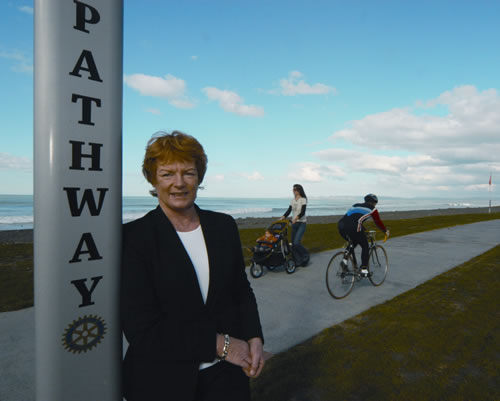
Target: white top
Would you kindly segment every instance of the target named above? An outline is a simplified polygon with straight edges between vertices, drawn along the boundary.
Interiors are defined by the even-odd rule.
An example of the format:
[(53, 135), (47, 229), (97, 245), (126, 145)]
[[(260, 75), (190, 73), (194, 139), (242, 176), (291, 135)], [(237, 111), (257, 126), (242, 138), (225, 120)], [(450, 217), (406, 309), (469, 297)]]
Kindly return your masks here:
[(204, 302), (206, 303), (208, 293), (209, 281), (209, 266), (208, 255), (201, 225), (199, 225), (195, 230), (187, 232), (177, 232), (192, 262), (196, 272), (200, 289)]
[[(178, 235), (182, 243), (188, 254), (195, 269), (200, 289), (204, 301), (206, 304), (209, 286), (209, 263), (207, 250), (201, 226), (200, 224), (195, 230), (188, 232), (177, 232)], [(202, 363), (198, 366), (200, 370), (207, 368), (217, 363), (217, 358), (212, 362), (206, 363)]]
[[(292, 208), (292, 216), (294, 217), (299, 215), (302, 209), (302, 205), (307, 205), (307, 199), (305, 198), (300, 197), (297, 199), (293, 198), (290, 204)], [(306, 218), (306, 214), (304, 214), (301, 218), (296, 221), (306, 223), (307, 219)]]

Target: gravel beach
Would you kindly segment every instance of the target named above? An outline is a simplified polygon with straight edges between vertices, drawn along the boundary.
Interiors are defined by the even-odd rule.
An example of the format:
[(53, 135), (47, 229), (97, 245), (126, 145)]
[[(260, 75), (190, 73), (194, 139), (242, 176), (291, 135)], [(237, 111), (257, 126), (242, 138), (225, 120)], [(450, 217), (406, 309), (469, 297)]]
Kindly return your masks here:
[[(406, 211), (379, 211), (383, 220), (410, 219), (422, 217), (444, 215), (472, 214), (481, 213), (489, 213), (489, 207), (483, 207), (481, 208), (456, 208)], [(33, 242), (33, 229), (27, 229), (25, 230), (8, 230), (0, 231), (0, 243), (29, 243)], [(240, 229), (255, 228), (266, 228), (277, 218), (237, 218), (236, 223)], [(307, 216), (307, 222), (310, 224), (322, 224), (335, 223), (343, 216), (339, 215), (331, 215), (327, 216)], [(491, 213), (500, 212), (500, 206), (495, 206), (491, 208)]]

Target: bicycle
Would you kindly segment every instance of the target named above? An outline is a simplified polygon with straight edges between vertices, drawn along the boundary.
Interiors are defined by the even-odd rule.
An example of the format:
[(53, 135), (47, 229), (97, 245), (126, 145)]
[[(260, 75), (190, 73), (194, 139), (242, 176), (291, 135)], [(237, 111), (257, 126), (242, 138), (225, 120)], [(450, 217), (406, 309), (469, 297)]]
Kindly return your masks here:
[[(359, 281), (366, 276), (361, 275), (354, 252), (354, 246), (352, 241), (347, 241), (343, 250), (333, 255), (328, 264), (326, 272), (326, 283), (328, 291), (333, 298), (340, 299), (345, 298), (352, 291), (355, 281)], [(368, 278), (373, 286), (379, 286), (384, 282), (387, 275), (388, 267), (388, 258), (387, 253), (383, 246), (377, 243), (375, 237), (376, 231), (368, 231), (366, 233), (369, 244), (369, 249)], [(385, 235), (384, 242), (388, 239)]]

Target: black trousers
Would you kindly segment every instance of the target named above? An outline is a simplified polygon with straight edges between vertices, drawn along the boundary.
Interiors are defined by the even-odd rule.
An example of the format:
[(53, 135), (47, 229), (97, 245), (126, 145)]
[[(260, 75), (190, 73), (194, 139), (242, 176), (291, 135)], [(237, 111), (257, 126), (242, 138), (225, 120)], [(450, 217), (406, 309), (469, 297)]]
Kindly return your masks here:
[(363, 231), (357, 232), (357, 224), (349, 224), (342, 220), (338, 221), (338, 230), (341, 236), (347, 241), (351, 240), (355, 248), (359, 244), (362, 248), (361, 257), (361, 267), (365, 267), (368, 266), (369, 258), (369, 245), (366, 236)]
[(196, 392), (196, 398), (192, 401), (250, 401), (250, 393), (249, 380), (241, 368), (226, 362), (220, 362), (199, 372), (197, 389)]

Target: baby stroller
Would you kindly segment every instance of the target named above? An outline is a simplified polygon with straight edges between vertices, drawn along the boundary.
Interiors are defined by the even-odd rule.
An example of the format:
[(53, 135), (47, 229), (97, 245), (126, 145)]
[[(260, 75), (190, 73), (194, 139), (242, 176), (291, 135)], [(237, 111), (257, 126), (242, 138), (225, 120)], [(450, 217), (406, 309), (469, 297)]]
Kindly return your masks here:
[(290, 274), (294, 273), (296, 269), (296, 265), (292, 255), (292, 249), (288, 239), (288, 230), (290, 226), (290, 221), (286, 219), (274, 221), (268, 228), (263, 236), (259, 237), (256, 241), (257, 245), (252, 248), (253, 254), (251, 261), (250, 272), (253, 278), (257, 278), (261, 277), (263, 273), (263, 265), (270, 270), (274, 270), (277, 266), (284, 266), (287, 273)]

